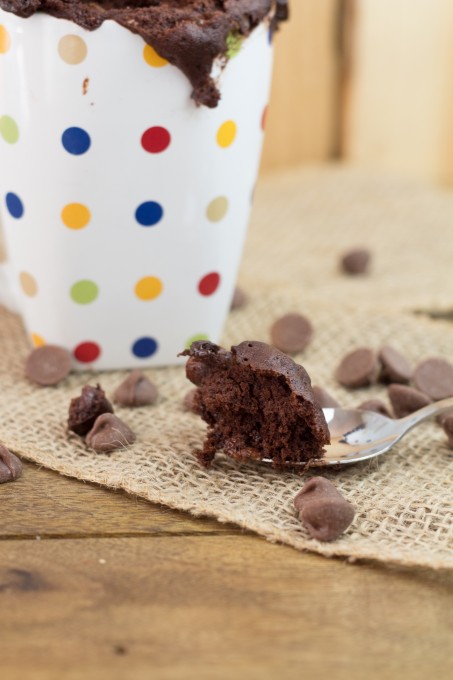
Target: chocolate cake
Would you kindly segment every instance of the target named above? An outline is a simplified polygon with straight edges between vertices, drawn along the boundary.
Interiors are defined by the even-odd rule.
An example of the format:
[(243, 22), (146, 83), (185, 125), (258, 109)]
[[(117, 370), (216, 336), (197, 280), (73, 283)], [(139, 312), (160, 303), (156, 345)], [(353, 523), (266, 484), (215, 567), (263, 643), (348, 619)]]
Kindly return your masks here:
[(198, 460), (208, 468), (219, 450), (236, 459), (271, 460), (275, 468), (307, 463), (312, 460), (322, 458), (324, 445), (330, 442), (328, 428), (322, 411), (316, 403), (308, 374), (303, 367), (297, 364), (288, 356), (271, 346), (258, 341), (245, 341), (228, 351), (210, 342), (197, 341), (181, 354), (189, 357), (186, 366), (186, 376), (199, 388), (194, 396), (195, 409), (208, 424), (208, 431), (203, 450), (197, 453)]
[(196, 102), (214, 108), (220, 99), (220, 94), (211, 76), (212, 65), (219, 56), (227, 58), (229, 39), (246, 37), (264, 20), (269, 17), (271, 31), (275, 30), (280, 22), (288, 18), (287, 0), (98, 0), (94, 3), (90, 0), (0, 0), (0, 8), (26, 18), (37, 12), (45, 12), (55, 17), (70, 20), (88, 30), (95, 30), (106, 20), (113, 20), (131, 31), (140, 35), (161, 56), (180, 69), (189, 79), (193, 87), (193, 97)]

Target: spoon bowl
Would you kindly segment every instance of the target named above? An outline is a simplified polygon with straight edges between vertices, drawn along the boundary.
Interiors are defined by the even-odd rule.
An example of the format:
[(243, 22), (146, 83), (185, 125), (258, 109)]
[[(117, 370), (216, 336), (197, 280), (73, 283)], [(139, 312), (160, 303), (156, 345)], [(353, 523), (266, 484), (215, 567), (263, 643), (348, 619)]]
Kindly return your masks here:
[(328, 408), (323, 409), (330, 433), (331, 441), (330, 445), (325, 446), (323, 458), (308, 462), (310, 467), (350, 464), (370, 459), (385, 453), (398, 443), (405, 434), (419, 423), (453, 407), (453, 398), (448, 398), (431, 404), (403, 418), (397, 419), (392, 419), (378, 413), (354, 409)]

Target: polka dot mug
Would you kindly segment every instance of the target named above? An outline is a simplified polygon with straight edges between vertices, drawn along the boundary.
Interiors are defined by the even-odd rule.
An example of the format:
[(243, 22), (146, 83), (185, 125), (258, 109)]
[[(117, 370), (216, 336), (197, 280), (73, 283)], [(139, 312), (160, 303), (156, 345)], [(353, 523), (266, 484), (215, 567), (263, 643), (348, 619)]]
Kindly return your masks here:
[(177, 354), (195, 339), (206, 338), (218, 342), (234, 289), (258, 166), (269, 90), (272, 54), (266, 23), (257, 28), (225, 66), (214, 65), (222, 100), (215, 110), (196, 106), (191, 98), (191, 85), (182, 73), (157, 55), (141, 38), (110, 20), (91, 33), (68, 21), (39, 13), (25, 20), (0, 10), (0, 210), (8, 261), (0, 263), (0, 293), (2, 301), (17, 306), (33, 345), (51, 343), (66, 347), (73, 355), (75, 368), (113, 369), (178, 363)]

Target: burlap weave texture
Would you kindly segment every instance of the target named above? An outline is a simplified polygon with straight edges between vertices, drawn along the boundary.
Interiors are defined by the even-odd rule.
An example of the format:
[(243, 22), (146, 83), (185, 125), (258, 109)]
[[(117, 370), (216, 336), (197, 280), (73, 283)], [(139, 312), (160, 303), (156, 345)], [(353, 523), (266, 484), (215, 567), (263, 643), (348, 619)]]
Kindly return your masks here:
[[(126, 373), (72, 374), (59, 388), (38, 388), (23, 378), (23, 361), (29, 349), (19, 318), (0, 308), (0, 441), (22, 456), (70, 476), (120, 489), (169, 506), (239, 524), (272, 540), (324, 554), (438, 568), (453, 568), (453, 530), (451, 492), (453, 457), (442, 431), (436, 423), (424, 423), (411, 433), (390, 453), (373, 461), (337, 470), (322, 471), (357, 509), (356, 517), (350, 529), (337, 541), (325, 545), (310, 538), (295, 516), (292, 501), (308, 476), (275, 473), (263, 465), (235, 463), (220, 455), (210, 471), (200, 468), (190, 451), (201, 444), (205, 427), (195, 415), (184, 411), (180, 402), (189, 387), (182, 367), (148, 370), (145, 374), (158, 385), (161, 395), (157, 406), (135, 409), (116, 408), (116, 412), (134, 429), (138, 438), (133, 447), (107, 455), (92, 453), (79, 438), (66, 432), (68, 403), (87, 382), (100, 382), (110, 396)], [(428, 295), (425, 290), (426, 282), (417, 270), (421, 258), (414, 251), (407, 260), (413, 283), (409, 286), (409, 270), (402, 271), (401, 285), (386, 305), (382, 294), (390, 295), (389, 276), (375, 273), (366, 279), (346, 279), (336, 273), (336, 257), (342, 245), (367, 244), (353, 199), (363, 201), (364, 186), (370, 203), (376, 186), (376, 213), (381, 210), (388, 181), (362, 180), (355, 172), (331, 170), (290, 176), (282, 183), (265, 180), (258, 195), (258, 205), (241, 276), (252, 298), (246, 308), (231, 313), (224, 335), (225, 346), (248, 339), (269, 341), (269, 326), (281, 313), (299, 311), (309, 316), (315, 327), (313, 343), (296, 359), (306, 367), (314, 382), (327, 388), (344, 406), (353, 406), (368, 398), (386, 395), (383, 385), (348, 393), (336, 383), (332, 374), (342, 354), (359, 344), (377, 348), (389, 342), (404, 352), (413, 363), (432, 355), (453, 359), (453, 327), (445, 321), (433, 321), (409, 314), (408, 309), (434, 303), (446, 309), (449, 291), (440, 290), (440, 279), (447, 281), (447, 258), (441, 257)], [(346, 200), (343, 195), (347, 189), (353, 215), (343, 239), (323, 243), (336, 225), (333, 215), (321, 236), (316, 228), (318, 211), (330, 216), (323, 202), (341, 186), (341, 199), (332, 200), (333, 214)], [(427, 188), (424, 200), (434, 204), (426, 215), (442, 215), (442, 231), (451, 215), (453, 229), (453, 198)], [(287, 229), (284, 214), (280, 225), (276, 220), (275, 205), (282, 205), (282, 192), (294, 202), (290, 214), (306, 215), (306, 221)], [(384, 231), (376, 252), (396, 257), (391, 251), (390, 231)], [(409, 202), (410, 192), (403, 187), (402, 193)], [(389, 195), (402, 200), (395, 188)], [(416, 240), (421, 247), (422, 229)], [(396, 240), (399, 244), (403, 238), (398, 231)], [(340, 210), (339, 223), (346, 223)]]

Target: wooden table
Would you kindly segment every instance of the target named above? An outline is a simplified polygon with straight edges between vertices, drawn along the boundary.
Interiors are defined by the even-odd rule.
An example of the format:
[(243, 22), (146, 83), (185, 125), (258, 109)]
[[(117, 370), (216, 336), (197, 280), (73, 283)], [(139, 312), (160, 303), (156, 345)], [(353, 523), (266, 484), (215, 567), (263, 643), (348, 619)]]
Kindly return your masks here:
[(21, 480), (0, 486), (0, 676), (2, 680), (123, 679), (220, 679), (329, 678), (355, 680), (392, 679), (444, 679), (453, 677), (453, 575), (421, 570), (396, 570), (377, 565), (352, 564), (301, 553), (288, 547), (271, 544), (237, 528), (175, 512), (126, 495), (69, 479), (27, 463)]

